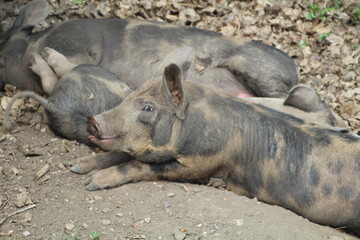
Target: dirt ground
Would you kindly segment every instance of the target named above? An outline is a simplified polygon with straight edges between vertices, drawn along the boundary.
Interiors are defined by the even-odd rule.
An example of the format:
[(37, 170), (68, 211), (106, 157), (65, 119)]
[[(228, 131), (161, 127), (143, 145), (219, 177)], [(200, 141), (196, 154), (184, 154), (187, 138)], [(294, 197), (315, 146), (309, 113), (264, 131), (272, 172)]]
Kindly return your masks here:
[[(59, 138), (48, 129), (35, 101), (27, 99), (20, 102), (14, 110), (12, 119), (18, 127), (11, 133), (0, 132), (0, 239), (12, 240), (19, 239), (166, 239), (182, 240), (187, 239), (326, 239), (334, 240), (357, 239), (341, 230), (315, 224), (281, 207), (273, 206), (229, 192), (216, 182), (210, 186), (185, 183), (161, 182), (144, 182), (129, 184), (115, 189), (91, 192), (85, 190), (82, 182), (87, 176), (73, 174), (67, 168), (72, 160), (88, 154), (93, 154), (95, 150), (84, 145)], [(221, 32), (226, 35), (237, 38), (243, 37), (263, 40), (289, 53), (297, 61), (302, 83), (313, 86), (328, 105), (348, 123), (349, 128), (358, 133), (360, 129), (360, 80), (359, 57), (360, 53), (359, 28), (356, 16), (356, 5), (346, 1), (327, 1), (318, 5), (315, 1), (268, 1), (264, 0), (235, 2), (227, 1), (126, 1), (61, 1), (49, 0), (50, 17), (39, 25), (38, 29), (72, 18), (85, 17), (131, 17), (151, 19), (159, 19), (184, 25), (190, 25)], [(1, 33), (9, 27), (17, 13), (20, 5), (27, 1), (0, 1)], [(0, 120), (9, 97), (13, 94), (13, 89), (1, 94)], [(322, 14), (314, 9), (315, 4), (320, 10), (333, 5), (332, 10)], [(308, 19), (308, 13), (314, 13), (314, 18)]]

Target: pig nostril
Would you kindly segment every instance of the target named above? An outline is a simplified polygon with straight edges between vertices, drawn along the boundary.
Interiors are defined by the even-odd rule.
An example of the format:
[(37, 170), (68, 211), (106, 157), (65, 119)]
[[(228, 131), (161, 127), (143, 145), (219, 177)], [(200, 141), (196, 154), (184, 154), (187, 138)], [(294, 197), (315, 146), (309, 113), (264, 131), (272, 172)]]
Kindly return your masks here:
[(101, 134), (100, 131), (99, 127), (96, 121), (93, 117), (87, 117), (87, 123), (88, 125), (87, 130), (89, 134), (94, 136), (98, 138), (99, 138)]

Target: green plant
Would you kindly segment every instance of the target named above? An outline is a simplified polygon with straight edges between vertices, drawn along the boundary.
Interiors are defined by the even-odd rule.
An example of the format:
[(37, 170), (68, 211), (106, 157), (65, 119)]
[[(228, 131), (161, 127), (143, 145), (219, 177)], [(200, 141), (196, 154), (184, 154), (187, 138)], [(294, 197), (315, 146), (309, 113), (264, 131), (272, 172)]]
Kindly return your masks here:
[(309, 9), (308, 13), (305, 14), (305, 19), (310, 20), (318, 19), (322, 21), (326, 20), (326, 14), (331, 11), (335, 10), (335, 7), (326, 7), (321, 9), (315, 4), (314, 4), (310, 6)]
[(79, 230), (75, 229), (72, 230), (67, 232), (62, 236), (63, 240), (80, 240), (81, 238), (81, 233), (80, 235)]
[(339, 9), (343, 4), (343, 1), (341, 0), (334, 0), (334, 7), (335, 9)]
[(326, 39), (330, 34), (331, 33), (323, 33), (319, 35), (319, 40), (322, 41)]
[(74, 4), (81, 5), (84, 3), (83, 0), (70, 0), (70, 2)]
[(351, 50), (354, 51), (358, 49), (359, 47), (359, 45), (355, 44), (354, 44), (351, 46)]
[(359, 4), (357, 5), (356, 6), (354, 11), (354, 15), (353, 18), (357, 21), (359, 21), (360, 19), (360, 4)]
[(100, 240), (100, 233), (95, 231), (90, 233), (90, 238), (96, 240)]
[(303, 48), (309, 45), (308, 43), (303, 40), (300, 40), (298, 44), (300, 48)]

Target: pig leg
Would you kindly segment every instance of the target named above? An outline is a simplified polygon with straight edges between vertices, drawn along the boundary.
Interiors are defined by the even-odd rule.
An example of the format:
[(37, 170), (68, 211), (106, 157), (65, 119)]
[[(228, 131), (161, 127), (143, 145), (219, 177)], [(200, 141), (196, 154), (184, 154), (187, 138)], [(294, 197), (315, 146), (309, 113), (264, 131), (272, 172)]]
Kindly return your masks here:
[(188, 180), (198, 180), (208, 175), (208, 169), (204, 168), (200, 170), (195, 167), (187, 167), (176, 161), (171, 161), (159, 164), (160, 163), (145, 163), (133, 160), (126, 163), (97, 171), (85, 181), (85, 188), (90, 191), (112, 188), (120, 186), (130, 182), (165, 180), (177, 180), (181, 179)]
[(43, 52), (42, 54), (46, 60), (48, 64), (52, 67), (59, 78), (63, 76), (65, 74), (71, 71), (76, 65), (68, 61), (68, 59), (62, 54), (51, 48), (47, 47), (46, 47)]
[(299, 78), (295, 63), (290, 57), (283, 52), (277, 49), (259, 41), (253, 41), (237, 46), (232, 53), (219, 64), (219, 67), (223, 67), (231, 72), (237, 80), (250, 90), (255, 96), (264, 97), (285, 97), (289, 90), (298, 83)]
[(46, 62), (39, 54), (33, 52), (32, 57), (32, 64), (30, 67), (34, 73), (35, 73), (40, 77), (43, 89), (49, 95), (51, 94), (58, 80), (57, 76), (55, 74), (51, 68)]
[(97, 169), (103, 169), (129, 161), (133, 158), (131, 156), (125, 153), (121, 152), (110, 151), (102, 154), (91, 155), (81, 158), (77, 159), (73, 162), (71, 163), (72, 167), (69, 169), (73, 172), (80, 174), (85, 174)]

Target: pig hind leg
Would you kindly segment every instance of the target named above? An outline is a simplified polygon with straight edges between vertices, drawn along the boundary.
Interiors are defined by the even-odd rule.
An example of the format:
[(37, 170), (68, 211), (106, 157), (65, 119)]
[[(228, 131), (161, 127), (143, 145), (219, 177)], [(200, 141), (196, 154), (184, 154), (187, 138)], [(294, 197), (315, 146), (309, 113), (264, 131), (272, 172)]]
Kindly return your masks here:
[(76, 65), (72, 63), (62, 54), (51, 48), (47, 47), (46, 47), (43, 52), (42, 54), (46, 60), (49, 65), (53, 68), (57, 76), (60, 78), (65, 74), (71, 71)]
[(224, 67), (234, 74), (235, 78), (252, 92), (255, 96), (264, 97), (285, 97), (291, 88), (297, 84), (298, 84), (299, 78), (295, 63), (287, 54), (277, 49), (259, 41), (253, 41), (239, 46), (226, 58), (220, 63), (219, 67)]
[(58, 78), (52, 69), (47, 63), (39, 54), (33, 52), (32, 57), (32, 64), (30, 67), (34, 73), (38, 75), (40, 77), (43, 89), (49, 95), (51, 94), (58, 80)]

